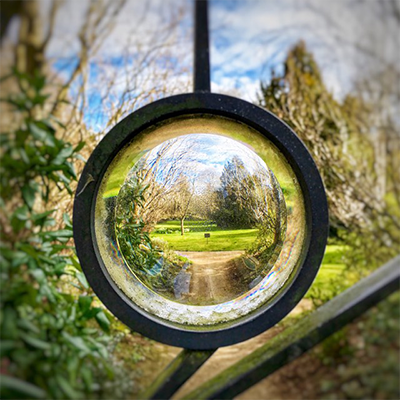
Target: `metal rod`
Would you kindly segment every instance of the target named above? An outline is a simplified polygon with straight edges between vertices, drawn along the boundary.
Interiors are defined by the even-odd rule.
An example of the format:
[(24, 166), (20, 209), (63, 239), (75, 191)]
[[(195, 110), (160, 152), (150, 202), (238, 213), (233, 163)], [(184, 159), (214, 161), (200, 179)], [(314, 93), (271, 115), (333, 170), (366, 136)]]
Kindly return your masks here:
[(208, 0), (195, 0), (194, 31), (194, 92), (202, 91), (205, 92), (210, 92), (210, 69), (209, 46), (208, 10)]
[(263, 346), (200, 386), (183, 398), (185, 399), (232, 399), (255, 384), (289, 363), (361, 315), (367, 310), (400, 288), (400, 256), (397, 256), (379, 269), (301, 320), (296, 324), (271, 340)]
[(161, 373), (145, 392), (144, 392), (138, 397), (143, 400), (152, 399), (170, 399), (178, 390), (211, 356), (216, 350), (199, 351), (184, 349), (178, 355)]

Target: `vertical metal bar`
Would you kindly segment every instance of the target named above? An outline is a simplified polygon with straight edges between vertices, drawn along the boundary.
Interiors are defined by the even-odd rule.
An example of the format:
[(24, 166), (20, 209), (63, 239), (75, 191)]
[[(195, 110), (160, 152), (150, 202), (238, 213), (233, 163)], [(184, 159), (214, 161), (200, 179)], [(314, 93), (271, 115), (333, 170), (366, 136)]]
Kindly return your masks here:
[(210, 69), (209, 46), (208, 10), (208, 0), (195, 0), (194, 31), (194, 91), (210, 92)]

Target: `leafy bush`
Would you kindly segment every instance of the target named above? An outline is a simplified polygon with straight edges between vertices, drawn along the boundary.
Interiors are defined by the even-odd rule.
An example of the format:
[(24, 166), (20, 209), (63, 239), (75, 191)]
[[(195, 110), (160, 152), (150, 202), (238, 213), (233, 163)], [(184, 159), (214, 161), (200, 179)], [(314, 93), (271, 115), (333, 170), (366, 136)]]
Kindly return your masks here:
[[(321, 381), (318, 398), (364, 398), (396, 399), (400, 397), (399, 384), (399, 325), (399, 293), (395, 293), (356, 321), (324, 341), (321, 346), (314, 349), (312, 353), (320, 359), (327, 369), (326, 378)], [(385, 355), (384, 360), (381, 354)]]
[(70, 244), (72, 236), (72, 225), (68, 215), (64, 213), (62, 227), (56, 228), (55, 209), (47, 209), (49, 197), (54, 190), (66, 190), (72, 195), (71, 183), (76, 180), (74, 160), (78, 158), (83, 142), (74, 147), (69, 143), (59, 138), (57, 131), (65, 128), (53, 115), (46, 115), (45, 79), (41, 76), (30, 76), (13, 72), (21, 92), (4, 99), (13, 110), (18, 126), (15, 130), (1, 133), (2, 161), (0, 167), (1, 208), (0, 213), (2, 224), (0, 248), (1, 312), (0, 326), (1, 338), (1, 365), (2, 369), (1, 398), (86, 398), (97, 397), (114, 374), (109, 348), (113, 342), (109, 334), (111, 317), (101, 308), (95, 306), (95, 297), (91, 292)]
[(147, 227), (140, 214), (140, 211), (142, 207), (147, 186), (142, 185), (138, 179), (131, 179), (122, 187), (118, 197), (116, 209), (116, 222), (115, 227), (118, 244), (128, 266), (131, 267), (133, 272), (137, 274), (146, 281), (149, 275), (149, 271), (153, 268), (160, 257), (160, 253), (153, 245), (148, 232), (146, 230)]
[(169, 249), (168, 243), (160, 239), (156, 240), (150, 238), (149, 232), (150, 228), (144, 221), (142, 217), (143, 204), (148, 187), (134, 177), (124, 184), (118, 196), (116, 211), (116, 235), (119, 247), (127, 265), (136, 276), (144, 283), (155, 290), (163, 292), (165, 296), (175, 299), (174, 290), (174, 280), (181, 270), (187, 259), (179, 256)]

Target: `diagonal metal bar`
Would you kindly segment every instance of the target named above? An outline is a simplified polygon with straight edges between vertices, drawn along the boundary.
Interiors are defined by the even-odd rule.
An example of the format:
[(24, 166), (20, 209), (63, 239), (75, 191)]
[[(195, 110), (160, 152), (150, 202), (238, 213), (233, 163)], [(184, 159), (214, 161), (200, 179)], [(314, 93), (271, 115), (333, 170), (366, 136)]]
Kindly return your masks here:
[(208, 0), (195, 0), (194, 31), (194, 91), (201, 91), (210, 92), (210, 70), (209, 47), (208, 9)]
[(213, 354), (216, 350), (199, 351), (183, 349), (178, 355), (164, 370), (156, 379), (145, 392), (144, 392), (137, 398), (144, 399), (169, 399)]
[(231, 399), (298, 357), (346, 325), (395, 291), (400, 289), (400, 256), (399, 255), (372, 274), (330, 301), (273, 339), (262, 347), (188, 394), (184, 399)]

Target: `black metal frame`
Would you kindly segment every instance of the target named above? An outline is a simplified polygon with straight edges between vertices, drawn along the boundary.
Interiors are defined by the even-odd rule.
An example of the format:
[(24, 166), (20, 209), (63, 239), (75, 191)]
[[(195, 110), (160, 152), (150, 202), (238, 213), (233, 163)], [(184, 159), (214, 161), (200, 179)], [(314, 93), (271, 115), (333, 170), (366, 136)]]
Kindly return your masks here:
[[(151, 338), (170, 345), (193, 349), (211, 349), (236, 343), (250, 338), (270, 328), (290, 312), (305, 294), (315, 277), (323, 257), (328, 233), (328, 211), (326, 197), (322, 181), (316, 166), (304, 144), (288, 126), (271, 113), (246, 101), (223, 95), (207, 93), (192, 93), (170, 97), (153, 103), (131, 114), (113, 128), (96, 147), (85, 167), (77, 188), (74, 206), (74, 237), (77, 251), (84, 273), (95, 292), (111, 312), (129, 327)], [(290, 284), (280, 291), (274, 300), (231, 326), (208, 331), (202, 331), (181, 327), (147, 313), (132, 302), (119, 290), (106, 271), (98, 251), (94, 231), (94, 210), (97, 192), (106, 169), (120, 150), (138, 134), (147, 128), (163, 121), (179, 116), (210, 114), (222, 116), (234, 119), (250, 126), (262, 134), (276, 146), (285, 156), (295, 173), (302, 189), (306, 209), (307, 237), (305, 243), (303, 263), (296, 271), (297, 275)]]
[(194, 6), (194, 20), (195, 24), (194, 33), (194, 69), (193, 73), (194, 89), (195, 92), (200, 91), (210, 92), (210, 69), (209, 40), (208, 17), (208, 0), (196, 0)]
[(170, 399), (185, 382), (190, 379), (203, 364), (213, 355), (216, 350), (205, 350), (201, 351), (197, 350), (190, 350), (184, 349), (174, 359), (158, 376), (146, 390), (141, 393), (139, 397), (141, 400), (150, 399)]
[[(360, 316), (370, 308), (400, 289), (400, 256), (397, 256), (379, 269), (321, 307), (289, 327), (262, 346), (209, 380), (184, 396), (184, 399), (232, 399), (297, 358)], [(142, 392), (137, 398), (144, 399), (170, 399), (179, 389), (203, 364), (213, 353), (211, 352), (183, 350), (159, 375), (146, 391)]]
[[(108, 308), (121, 320), (136, 331), (164, 343), (188, 348), (181, 352), (140, 397), (144, 399), (170, 398), (212, 355), (218, 347), (235, 343), (252, 337), (272, 326), (286, 315), (301, 299), (314, 279), (322, 259), (328, 235), (328, 209), (322, 182), (316, 167), (306, 148), (289, 127), (269, 112), (241, 100), (226, 96), (207, 94), (210, 90), (210, 73), (208, 31), (208, 0), (195, 0), (194, 89), (197, 93), (172, 97), (152, 104), (127, 117), (106, 136), (92, 154), (83, 172), (78, 185), (74, 206), (74, 235), (77, 251), (84, 271), (95, 292)], [(121, 148), (146, 128), (164, 120), (187, 114), (214, 114), (235, 119), (251, 126), (273, 142), (285, 156), (295, 172), (300, 183), (305, 201), (308, 232), (303, 262), (294, 280), (276, 296), (274, 302), (254, 313), (243, 321), (226, 329), (203, 332), (181, 329), (165, 321), (148, 314), (131, 302), (116, 286), (107, 273), (97, 249), (94, 232), (94, 209), (98, 187), (109, 164)], [(186, 399), (210, 399), (234, 397), (299, 356), (348, 323), (400, 287), (399, 256), (348, 290), (282, 333), (259, 349), (187, 395)]]

